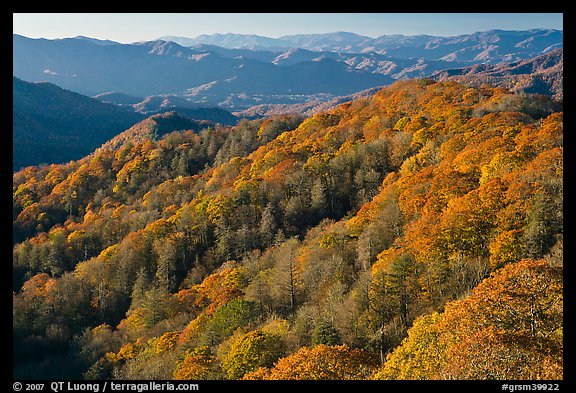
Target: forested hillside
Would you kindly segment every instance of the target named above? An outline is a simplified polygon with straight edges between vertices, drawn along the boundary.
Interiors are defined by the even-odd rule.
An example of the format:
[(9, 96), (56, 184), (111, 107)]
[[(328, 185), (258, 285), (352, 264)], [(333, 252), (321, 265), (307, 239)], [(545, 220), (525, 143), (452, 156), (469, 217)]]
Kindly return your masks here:
[(530, 59), (507, 63), (501, 63), (496, 65), (478, 64), (464, 68), (445, 70), (434, 73), (431, 78), (442, 81), (448, 79), (476, 86), (486, 84), (504, 87), (515, 93), (533, 93), (550, 95), (554, 100), (563, 101), (563, 49), (559, 48), (542, 55)]
[(240, 122), (234, 127), (194, 124), (173, 113), (151, 117), (83, 159), (67, 164), (27, 168), (13, 175), (13, 378), (175, 379), (562, 379), (563, 349), (563, 115), (547, 96), (513, 94), (504, 89), (422, 79), (398, 82), (365, 99), (359, 99), (305, 119), (287, 115)]
[(13, 125), (12, 137), (13, 141), (13, 152), (12, 163), (14, 172), (27, 166), (45, 163), (62, 163), (82, 158), (111, 138), (144, 118), (142, 114), (131, 112), (61, 88), (51, 83), (30, 83), (13, 77), (13, 103), (12, 107)]

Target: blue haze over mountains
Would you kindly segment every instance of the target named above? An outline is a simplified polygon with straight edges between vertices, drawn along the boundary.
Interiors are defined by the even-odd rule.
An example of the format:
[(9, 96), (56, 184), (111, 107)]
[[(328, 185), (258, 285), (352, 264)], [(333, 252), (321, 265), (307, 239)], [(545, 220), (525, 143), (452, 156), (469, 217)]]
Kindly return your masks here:
[(159, 38), (163, 40), (172, 41), (184, 46), (191, 47), (203, 44), (209, 44), (226, 48), (240, 48), (262, 50), (282, 50), (288, 48), (298, 48), (316, 51), (329, 51), (355, 53), (373, 52), (400, 58), (422, 58), (426, 60), (440, 60), (445, 56), (449, 56), (444, 60), (469, 61), (475, 62), (484, 58), (491, 63), (503, 61), (511, 61), (534, 56), (538, 53), (543, 53), (562, 46), (563, 31), (551, 29), (533, 29), (524, 31), (491, 30), (484, 32), (446, 37), (426, 35), (407, 36), (398, 34), (394, 35), (384, 35), (374, 38), (348, 32), (290, 35), (277, 38), (270, 38), (256, 35), (224, 34), (203, 35), (193, 38), (166, 36)]
[(13, 132), (13, 165), (16, 170), (27, 165), (64, 162), (84, 156), (145, 117), (174, 110), (186, 118), (232, 125), (241, 117), (255, 117), (276, 113), (297, 112), (307, 115), (359, 96), (370, 96), (380, 87), (401, 79), (426, 77), (461, 80), (470, 83), (489, 81), (508, 88), (520, 86), (525, 92), (550, 94), (562, 100), (563, 31), (536, 29), (524, 31), (508, 31), (496, 30), (452, 37), (390, 35), (372, 38), (344, 32), (324, 34), (300, 35), (271, 38), (254, 35), (224, 34), (205, 35), (194, 38), (166, 37), (157, 40), (127, 44), (81, 36), (62, 39), (33, 39), (13, 34), (14, 115)]
[(113, 92), (121, 93), (143, 98), (154, 95), (170, 95), (183, 98), (199, 106), (217, 106), (230, 110), (240, 110), (264, 103), (288, 104), (305, 102), (320, 95), (324, 99), (355, 93), (362, 90), (393, 83), (396, 79), (425, 77), (442, 70), (464, 67), (479, 63), (494, 64), (532, 58), (563, 46), (563, 32), (559, 30), (536, 29), (524, 31), (508, 31), (496, 30), (452, 37), (390, 35), (372, 38), (346, 32), (284, 36), (277, 39), (255, 35), (229, 34), (203, 35), (195, 38), (165, 37), (153, 41), (124, 44), (84, 37), (51, 40), (43, 39), (32, 39), (17, 35), (13, 35), (13, 75), (27, 81), (48, 81), (67, 89), (90, 96)]

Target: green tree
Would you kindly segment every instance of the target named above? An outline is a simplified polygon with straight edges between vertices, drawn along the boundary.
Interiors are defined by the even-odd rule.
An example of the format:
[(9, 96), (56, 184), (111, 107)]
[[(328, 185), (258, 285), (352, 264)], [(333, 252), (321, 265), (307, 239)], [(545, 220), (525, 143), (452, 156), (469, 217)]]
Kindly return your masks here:
[(212, 345), (219, 343), (223, 340), (228, 337), (238, 328), (246, 325), (253, 321), (255, 314), (255, 306), (253, 302), (238, 299), (234, 299), (218, 308), (211, 317), (205, 332), (205, 343)]
[(323, 320), (315, 325), (312, 337), (312, 343), (316, 345), (319, 344), (323, 344), (333, 346), (342, 344), (342, 339), (340, 334), (338, 330), (328, 321)]

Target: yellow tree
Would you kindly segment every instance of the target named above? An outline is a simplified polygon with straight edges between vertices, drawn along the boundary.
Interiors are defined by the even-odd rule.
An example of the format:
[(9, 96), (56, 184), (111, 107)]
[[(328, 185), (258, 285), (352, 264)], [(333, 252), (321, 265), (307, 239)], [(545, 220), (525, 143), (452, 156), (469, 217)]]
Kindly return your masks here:
[(510, 263), (479, 284), (467, 298), (448, 303), (443, 314), (426, 316), (416, 320), (403, 343), (389, 355), (381, 370), (373, 376), (378, 379), (562, 379), (563, 357), (563, 319), (562, 268), (551, 266), (544, 260), (526, 259), (516, 263)]
[(248, 372), (253, 371), (261, 367), (271, 367), (276, 360), (284, 354), (284, 344), (279, 336), (272, 334), (266, 333), (260, 330), (253, 330), (238, 338), (232, 345), (230, 351), (225, 357), (222, 362), (222, 368), (230, 379), (238, 379), (244, 376)]
[(401, 344), (392, 354), (388, 356), (384, 366), (372, 377), (375, 379), (389, 380), (406, 379), (413, 380), (430, 379), (437, 375), (439, 369), (446, 361), (446, 349), (444, 343), (438, 342), (442, 332), (439, 325), (443, 318), (443, 314), (435, 313), (419, 317), (414, 321), (413, 325), (408, 332), (408, 336), (403, 340)]

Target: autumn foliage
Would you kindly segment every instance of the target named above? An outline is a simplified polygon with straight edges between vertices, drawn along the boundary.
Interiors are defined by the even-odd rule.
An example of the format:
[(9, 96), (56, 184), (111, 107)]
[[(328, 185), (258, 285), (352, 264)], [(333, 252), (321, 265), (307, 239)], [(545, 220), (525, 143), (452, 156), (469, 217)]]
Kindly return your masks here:
[(467, 298), (448, 303), (442, 314), (435, 313), (417, 318), (408, 332), (408, 337), (387, 358), (382, 368), (375, 375), (375, 379), (524, 379), (535, 380), (546, 379), (557, 380), (563, 378), (562, 364), (563, 348), (563, 312), (562, 269), (544, 260), (524, 260), (509, 264), (478, 285)]
[(141, 123), (83, 159), (66, 164), (24, 168), (13, 175), (13, 284), (14, 378), (242, 379), (562, 379), (563, 149), (563, 115), (549, 98), (529, 95), (519, 98), (502, 88), (475, 88), (454, 82), (400, 81), (368, 97), (304, 119), (292, 114), (239, 122), (236, 126), (207, 125), (204, 129), (186, 129), (187, 122), (169, 113)]
[(245, 379), (295, 380), (344, 380), (367, 379), (374, 364), (374, 360), (365, 352), (359, 349), (351, 349), (344, 345), (331, 347), (321, 344), (312, 348), (304, 347), (290, 356), (281, 359), (270, 369), (259, 369), (252, 373), (246, 374)]

